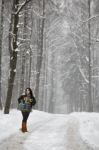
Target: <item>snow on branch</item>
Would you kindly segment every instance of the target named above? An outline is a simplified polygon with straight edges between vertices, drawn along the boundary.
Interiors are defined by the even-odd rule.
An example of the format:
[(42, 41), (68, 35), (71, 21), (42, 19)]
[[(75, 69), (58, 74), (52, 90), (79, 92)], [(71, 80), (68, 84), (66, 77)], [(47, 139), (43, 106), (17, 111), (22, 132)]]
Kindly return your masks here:
[(44, 18), (46, 17), (42, 16), (33, 9), (34, 14), (41, 18), (46, 19)]
[(58, 4), (54, 4), (56, 3), (52, 1), (54, 0), (50, 0), (51, 3), (58, 9), (60, 8), (56, 5)]
[(86, 83), (89, 83), (89, 81), (87, 80), (83, 71), (80, 67), (79, 65), (78, 67), (80, 72)]
[(18, 38), (18, 40), (25, 41), (30, 41), (30, 39), (28, 39)]
[(32, 30), (27, 24), (26, 27), (28, 30), (32, 31)]
[(25, 2), (23, 3), (15, 14), (18, 15), (23, 8), (27, 3), (31, 1), (32, 0), (25, 0)]
[(96, 42), (99, 42), (99, 39), (96, 39)]
[[(83, 71), (80, 67), (79, 65), (79, 70), (82, 76), (85, 81), (85, 82), (89, 84), (89, 80), (87, 80)], [(96, 88), (95, 84), (93, 83), (91, 83), (91, 86), (95, 88)], [(96, 76), (91, 76), (93, 78)]]
[(97, 76), (92, 76), (92, 78), (99, 78), (98, 74)]
[(93, 16), (82, 22), (85, 23), (98, 17), (99, 17), (99, 15), (94, 15), (96, 16)]
[[(25, 2), (21, 4), (20, 8), (18, 10), (15, 14), (18, 15), (25, 5), (31, 1), (32, 0), (25, 0)], [(33, 9), (33, 12), (38, 16), (41, 18), (46, 19), (44, 18), (46, 17), (42, 16)]]

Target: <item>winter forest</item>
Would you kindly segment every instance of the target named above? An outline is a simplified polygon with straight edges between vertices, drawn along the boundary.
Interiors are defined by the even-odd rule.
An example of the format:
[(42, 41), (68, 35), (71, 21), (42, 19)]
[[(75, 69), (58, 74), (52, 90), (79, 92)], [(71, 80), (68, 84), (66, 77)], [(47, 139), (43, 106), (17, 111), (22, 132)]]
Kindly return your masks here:
[(99, 1), (97, 0), (0, 0), (0, 109), (4, 109), (5, 114), (9, 113), (10, 108), (17, 108), (17, 100), (20, 94), (22, 94), (26, 87), (31, 87), (35, 96), (37, 102), (34, 109), (41, 110), (46, 112), (55, 113), (68, 113), (76, 111), (97, 112), (99, 111)]

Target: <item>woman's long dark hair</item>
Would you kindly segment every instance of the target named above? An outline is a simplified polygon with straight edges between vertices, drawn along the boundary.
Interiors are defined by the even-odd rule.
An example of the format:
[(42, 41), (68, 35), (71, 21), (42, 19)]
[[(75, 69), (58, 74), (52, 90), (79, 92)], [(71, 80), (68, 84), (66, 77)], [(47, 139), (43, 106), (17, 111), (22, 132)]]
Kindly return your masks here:
[(33, 93), (31, 89), (31, 88), (28, 87), (28, 88), (25, 89), (25, 95), (28, 95), (26, 93), (27, 89), (30, 91), (30, 97), (33, 98), (34, 98)]

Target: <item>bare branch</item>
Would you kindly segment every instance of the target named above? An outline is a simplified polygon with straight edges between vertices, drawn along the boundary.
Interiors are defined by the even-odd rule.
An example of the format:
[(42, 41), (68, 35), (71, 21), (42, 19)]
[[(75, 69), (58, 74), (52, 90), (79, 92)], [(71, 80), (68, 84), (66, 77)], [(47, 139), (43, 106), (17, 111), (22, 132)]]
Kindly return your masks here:
[(53, 0), (48, 0), (58, 9), (60, 8), (57, 6), (58, 5), (54, 3)]
[(33, 9), (33, 12), (39, 17), (45, 19), (45, 18), (46, 17), (42, 16)]
[(99, 15), (94, 15), (96, 16), (93, 16), (84, 21), (81, 22), (85, 23), (98, 17), (99, 17)]
[(25, 2), (23, 3), (15, 14), (18, 15), (25, 5), (31, 1), (32, 0), (25, 0)]
[(82, 69), (81, 70), (81, 66), (78, 66), (80, 72), (82, 76), (86, 83), (89, 83), (89, 81), (86, 77)]
[(30, 39), (28, 39), (18, 38), (18, 40), (25, 41), (30, 41)]

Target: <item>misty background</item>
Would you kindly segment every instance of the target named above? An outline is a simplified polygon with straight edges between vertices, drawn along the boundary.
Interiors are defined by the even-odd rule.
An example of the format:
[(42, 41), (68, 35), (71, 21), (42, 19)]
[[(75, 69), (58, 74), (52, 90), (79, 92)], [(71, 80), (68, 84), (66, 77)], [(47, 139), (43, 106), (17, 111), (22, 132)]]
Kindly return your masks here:
[(52, 113), (68, 113), (76, 111), (80, 111), (97, 112), (99, 111), (99, 1), (97, 0), (0, 0), (0, 109), (4, 108), (4, 113), (9, 113), (10, 108), (17, 108), (17, 100), (19, 96), (23, 93), (26, 87), (31, 87), (35, 96), (37, 102), (35, 108), (36, 109)]

